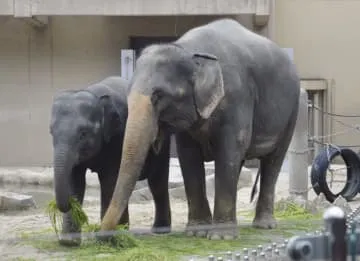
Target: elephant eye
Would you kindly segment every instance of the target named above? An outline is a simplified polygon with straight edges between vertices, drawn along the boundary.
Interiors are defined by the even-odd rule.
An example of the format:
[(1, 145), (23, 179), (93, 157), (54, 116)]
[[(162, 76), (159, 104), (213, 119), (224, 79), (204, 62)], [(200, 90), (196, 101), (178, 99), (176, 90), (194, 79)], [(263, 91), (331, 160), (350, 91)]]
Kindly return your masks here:
[(152, 97), (151, 96), (152, 103), (156, 106), (159, 102), (165, 95), (165, 92), (163, 90), (159, 89), (158, 89), (154, 91)]
[(89, 131), (87, 129), (83, 128), (79, 130), (79, 138), (81, 139), (85, 139), (86, 137), (89, 133)]

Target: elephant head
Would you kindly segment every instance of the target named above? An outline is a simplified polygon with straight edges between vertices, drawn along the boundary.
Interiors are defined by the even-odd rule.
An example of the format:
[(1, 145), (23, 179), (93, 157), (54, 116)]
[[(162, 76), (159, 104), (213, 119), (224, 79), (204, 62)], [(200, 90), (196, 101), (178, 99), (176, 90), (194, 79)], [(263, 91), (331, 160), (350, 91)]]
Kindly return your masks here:
[(70, 210), (69, 201), (69, 197), (74, 193), (73, 180), (72, 174), (74, 167), (92, 158), (100, 149), (104, 142), (108, 142), (115, 133), (121, 131), (121, 126), (124, 126), (119, 117), (118, 111), (116, 110), (110, 97), (106, 95), (98, 97), (89, 91), (83, 90), (78, 90), (74, 91), (63, 91), (55, 97), (52, 107), (50, 129), (54, 152), (54, 172), (55, 194), (57, 205), (61, 212), (65, 213)]
[(218, 60), (214, 55), (202, 53), (192, 53), (175, 44), (162, 44), (160, 45), (152, 45), (144, 49), (136, 63), (136, 68), (131, 82), (130, 92), (128, 96), (128, 117), (124, 137), (121, 166), (117, 182), (110, 205), (102, 221), (102, 230), (111, 230), (115, 228), (116, 224), (127, 204), (142, 168), (148, 151), (152, 145), (157, 152), (164, 134), (174, 133), (188, 130), (199, 123), (208, 120), (224, 96), (224, 92), (222, 71)]

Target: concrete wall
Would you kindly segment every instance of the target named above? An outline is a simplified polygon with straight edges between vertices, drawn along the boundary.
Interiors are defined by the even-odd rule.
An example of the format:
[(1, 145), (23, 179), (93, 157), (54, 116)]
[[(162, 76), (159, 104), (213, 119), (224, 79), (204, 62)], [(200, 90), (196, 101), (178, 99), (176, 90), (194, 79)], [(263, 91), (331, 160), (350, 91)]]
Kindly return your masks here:
[[(112, 74), (120, 74), (120, 50), (128, 47), (128, 36), (170, 36), (182, 33), (192, 27), (209, 21), (215, 18), (210, 16), (177, 18), (173, 17), (104, 17), (100, 16), (92, 17), (86, 16), (70, 17), (53, 17), (49, 19), (49, 27), (43, 31), (37, 31), (19, 19), (8, 17), (0, 16), (0, 166), (42, 166), (51, 165), (52, 159), (52, 149), (48, 127), (53, 94), (60, 89), (79, 88)], [(251, 28), (251, 16), (241, 16), (240, 20)]]
[[(330, 84), (333, 94), (333, 112), (341, 114), (360, 114), (359, 89), (360, 83), (359, 70), (360, 50), (359, 52), (360, 40), (360, 35), (356, 29), (360, 20), (358, 13), (360, 9), (360, 1), (353, 0), (341, 1), (321, 0), (317, 1), (297, 0), (276, 0), (275, 17), (274, 40), (279, 43), (282, 47), (289, 47), (294, 48), (294, 58), (301, 77), (306, 78), (326, 78)], [(353, 130), (344, 134), (333, 137), (332, 142), (341, 145), (360, 145), (360, 131)], [(336, 118), (350, 125), (355, 125), (360, 123), (360, 118)], [(338, 133), (348, 128), (333, 121), (332, 133)]]

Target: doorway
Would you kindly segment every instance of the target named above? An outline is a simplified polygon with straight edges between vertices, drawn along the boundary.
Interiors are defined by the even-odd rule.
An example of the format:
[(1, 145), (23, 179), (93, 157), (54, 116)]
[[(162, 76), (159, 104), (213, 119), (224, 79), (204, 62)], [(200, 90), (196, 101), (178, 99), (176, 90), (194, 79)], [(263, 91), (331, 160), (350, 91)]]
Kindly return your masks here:
[[(147, 46), (151, 44), (162, 43), (166, 43), (174, 41), (178, 39), (178, 37), (174, 36), (132, 36), (129, 38), (130, 42), (130, 48), (134, 50), (135, 54), (135, 59), (137, 59), (143, 49)], [(170, 157), (175, 158), (177, 158), (177, 153), (175, 139), (173, 135), (172, 135), (171, 139), (170, 152)]]
[(135, 52), (135, 57), (137, 58), (140, 54), (141, 50), (145, 48), (147, 46), (151, 44), (162, 43), (166, 43), (174, 41), (178, 39), (178, 37), (172, 36), (130, 36), (129, 41), (130, 39), (130, 48), (134, 50)]

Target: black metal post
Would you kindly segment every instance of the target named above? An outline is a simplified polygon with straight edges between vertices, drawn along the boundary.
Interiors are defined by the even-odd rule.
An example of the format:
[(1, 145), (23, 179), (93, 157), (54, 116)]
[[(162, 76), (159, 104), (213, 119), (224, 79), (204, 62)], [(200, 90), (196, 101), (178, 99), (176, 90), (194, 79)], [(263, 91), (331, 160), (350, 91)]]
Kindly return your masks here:
[(344, 212), (340, 207), (333, 206), (326, 210), (324, 214), (325, 228), (328, 234), (329, 242), (328, 249), (330, 252), (331, 261), (346, 261), (347, 253), (346, 230), (347, 229), (346, 224), (346, 217)]

